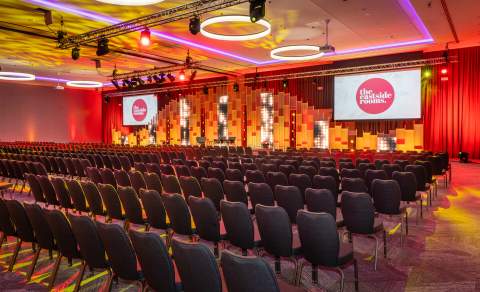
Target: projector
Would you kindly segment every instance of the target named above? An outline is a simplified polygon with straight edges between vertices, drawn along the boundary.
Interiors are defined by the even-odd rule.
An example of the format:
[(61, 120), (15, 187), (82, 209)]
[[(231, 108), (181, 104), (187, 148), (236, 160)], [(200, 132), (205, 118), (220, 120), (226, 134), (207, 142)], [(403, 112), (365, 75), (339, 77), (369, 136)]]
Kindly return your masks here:
[(58, 85), (54, 87), (56, 90), (64, 90), (64, 86)]
[(335, 48), (332, 45), (326, 44), (324, 46), (320, 46), (319, 49), (320, 52), (326, 53), (335, 52)]

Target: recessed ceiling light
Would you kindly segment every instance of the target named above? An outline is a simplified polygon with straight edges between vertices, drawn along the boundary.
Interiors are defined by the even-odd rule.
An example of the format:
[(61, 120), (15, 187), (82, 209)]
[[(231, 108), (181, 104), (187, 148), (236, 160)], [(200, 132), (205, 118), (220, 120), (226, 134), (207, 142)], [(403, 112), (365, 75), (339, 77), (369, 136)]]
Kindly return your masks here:
[(104, 85), (100, 82), (94, 81), (70, 81), (66, 82), (66, 85), (71, 87), (88, 88), (96, 88), (101, 87)]
[(250, 17), (242, 15), (229, 15), (225, 16), (221, 16), (210, 18), (202, 22), (200, 26), (200, 32), (205, 36), (214, 39), (230, 41), (239, 41), (252, 40), (263, 37), (271, 33), (271, 26), (269, 22), (263, 19), (257, 21), (256, 23), (264, 27), (265, 29), (258, 33), (239, 35), (227, 35), (212, 33), (205, 30), (206, 27), (213, 24), (229, 22), (238, 22), (251, 23)]
[[(280, 60), (293, 61), (299, 61), (310, 60), (322, 57), (326, 53), (320, 51), (320, 47), (311, 45), (294, 45), (290, 46), (286, 46), (273, 49), (270, 54), (272, 59)], [(299, 55), (291, 56), (281, 55), (280, 53), (290, 52), (293, 51), (312, 51), (312, 54), (304, 55)]]
[(99, 2), (110, 4), (118, 5), (135, 6), (150, 5), (158, 3), (163, 2), (163, 0), (96, 0)]
[(28, 81), (35, 80), (35, 75), (26, 73), (18, 72), (0, 72), (0, 80), (19, 81)]

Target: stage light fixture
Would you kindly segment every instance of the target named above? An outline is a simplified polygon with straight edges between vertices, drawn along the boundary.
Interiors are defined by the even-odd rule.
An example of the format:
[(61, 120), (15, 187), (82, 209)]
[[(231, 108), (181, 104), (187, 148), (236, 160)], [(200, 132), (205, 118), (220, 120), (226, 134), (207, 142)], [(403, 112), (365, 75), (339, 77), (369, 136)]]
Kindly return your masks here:
[(145, 47), (149, 46), (151, 44), (150, 35), (150, 30), (147, 28), (145, 28), (141, 33), (140, 40), (140, 44)]
[(71, 58), (74, 60), (78, 60), (80, 56), (80, 49), (77, 45), (77, 47), (72, 48), (71, 54)]
[(160, 76), (160, 83), (161, 83), (165, 82), (166, 78), (164, 77), (166, 76), (165, 73), (161, 73)]
[(234, 92), (238, 92), (239, 90), (239, 85), (236, 81), (233, 86), (233, 88)]
[(460, 162), (464, 163), (468, 163), (469, 161), (469, 153), (465, 152), (459, 152), (458, 157), (460, 160)]
[(265, 14), (265, 4), (266, 0), (250, 0), (249, 15), (250, 13), (250, 21), (254, 23), (264, 18)]
[(117, 80), (113, 79), (112, 78), (111, 82), (115, 87), (117, 90), (120, 90), (120, 87)]
[(153, 77), (149, 75), (148, 77), (147, 75), (147, 81), (148, 83), (152, 83), (153, 81)]
[(184, 70), (181, 70), (179, 74), (179, 79), (180, 81), (184, 81), (186, 77), (185, 78), (185, 74)]
[(189, 26), (189, 30), (191, 34), (196, 35), (200, 32), (200, 20), (198, 16), (194, 16), (194, 17), (190, 19)]
[(96, 55), (97, 53), (97, 56), (101, 56), (105, 55), (109, 53), (109, 49), (108, 44), (109, 40), (107, 38), (103, 37), (98, 40)]
[(205, 85), (203, 88), (203, 93), (206, 95), (208, 95), (208, 90), (209, 90), (207, 86)]
[(444, 67), (443, 69), (442, 67), (440, 71), (442, 75), (447, 75), (448, 73), (448, 69)]
[(431, 77), (432, 73), (430, 70), (425, 70), (423, 74), (423, 77), (427, 79)]
[(136, 79), (139, 85), (143, 86), (145, 83), (145, 82), (142, 78), (138, 77)]
[(288, 86), (288, 80), (286, 79), (285, 78), (282, 82), (282, 86), (285, 90)]
[(122, 80), (122, 86), (123, 88), (127, 87), (128, 80), (124, 80), (126, 79)]
[(167, 79), (168, 78), (170, 82), (174, 82), (175, 80), (175, 76), (174, 76), (170, 73), (168, 73), (167, 75)]
[(195, 70), (194, 69), (191, 73), (190, 78), (190, 82), (194, 81), (195, 77), (196, 79), (197, 71)]

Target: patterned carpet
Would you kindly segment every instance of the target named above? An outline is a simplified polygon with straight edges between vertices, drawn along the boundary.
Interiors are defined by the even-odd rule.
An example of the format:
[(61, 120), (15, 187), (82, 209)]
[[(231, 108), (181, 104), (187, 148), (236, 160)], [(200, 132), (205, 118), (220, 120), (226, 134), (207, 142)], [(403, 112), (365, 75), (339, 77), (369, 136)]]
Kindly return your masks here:
[[(385, 224), (390, 231), (388, 239), (388, 258), (384, 259), (382, 253), (384, 247), (380, 245), (378, 268), (375, 272), (373, 268), (373, 259), (374, 241), (366, 238), (354, 238), (355, 256), (359, 262), (359, 271), (360, 291), (480, 291), (480, 224), (480, 179), (480, 164), (462, 164), (453, 162), (453, 182), (446, 191), (440, 181), (438, 198), (433, 202), (433, 206), (424, 211), (424, 218), (416, 226), (416, 209), (409, 209), (409, 234), (404, 246), (400, 245), (398, 218), (385, 218)], [(25, 283), (25, 276), (33, 256), (31, 247), (25, 244), (22, 248), (13, 273), (6, 272), (15, 241), (9, 237), (8, 244), (4, 244), (0, 252), (0, 291), (45, 291), (54, 261), (49, 259), (47, 251), (42, 253), (31, 283)], [(282, 260), (282, 274), (280, 278), (281, 291), (337, 291), (339, 287), (339, 277), (335, 272), (319, 271), (319, 284), (316, 288), (311, 285), (311, 271), (309, 266), (305, 267), (302, 274), (302, 282), (300, 287), (294, 287), (288, 283), (293, 277), (293, 265)], [(76, 260), (71, 267), (65, 260), (61, 266), (55, 286), (55, 291), (72, 291), (77, 276), (80, 263)], [(97, 271), (92, 274), (86, 271), (81, 291), (100, 291), (104, 289), (107, 274)], [(140, 291), (137, 285), (121, 281), (113, 286), (113, 291)], [(353, 267), (345, 269), (346, 291), (354, 291), (353, 278)], [(26, 196), (15, 193), (16, 198), (30, 200)]]

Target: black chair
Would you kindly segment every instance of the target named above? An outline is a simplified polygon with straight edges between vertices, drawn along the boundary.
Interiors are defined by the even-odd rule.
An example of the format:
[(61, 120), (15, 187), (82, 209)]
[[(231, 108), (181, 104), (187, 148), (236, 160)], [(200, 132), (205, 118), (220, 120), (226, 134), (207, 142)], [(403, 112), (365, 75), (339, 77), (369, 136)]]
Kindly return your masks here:
[[(324, 176), (330, 176), (334, 178), (337, 185), (337, 190), (340, 183), (340, 177), (338, 172), (336, 168), (332, 167), (320, 167), (319, 170), (319, 175)], [(313, 181), (313, 178), (312, 179)]]
[(155, 173), (151, 172), (146, 172), (148, 173), (144, 173), (144, 177), (146, 185), (146, 188), (150, 190), (154, 190), (161, 194), (163, 193), (163, 187), (159, 176)]
[(183, 290), (186, 292), (222, 292), (222, 283), (220, 273), (214, 256), (210, 250), (204, 245), (196, 243), (190, 243), (184, 242), (174, 239), (172, 243), (173, 249), (173, 256), (182, 282)]
[(368, 159), (363, 158), (360, 158), (356, 159), (356, 160), (355, 164), (357, 169), (358, 167), (359, 169), (359, 165), (362, 163), (368, 163), (366, 164), (370, 163), (370, 160)]
[(334, 177), (331, 176), (315, 175), (312, 181), (312, 188), (319, 189), (328, 189), (331, 193), (333, 196), (336, 203), (338, 202), (338, 185)]
[(226, 177), (227, 180), (234, 181), (238, 181), (243, 182), (244, 179), (241, 170), (239, 169), (228, 168), (225, 173)]
[[(340, 242), (337, 231), (335, 220), (329, 213), (315, 213), (303, 210), (300, 210), (297, 217), (299, 235), (301, 243), (303, 256), (312, 266), (312, 283), (318, 284), (318, 268), (333, 269), (340, 274), (341, 278), (340, 287), (341, 292), (344, 288), (344, 276), (343, 269), (353, 264), (354, 268), (355, 282), (355, 290), (358, 291), (358, 276), (357, 263), (353, 251), (353, 245)], [(303, 264), (299, 267), (298, 279), (301, 279)]]
[(117, 170), (122, 169), (122, 164), (118, 157), (115, 155), (110, 155), (109, 157), (112, 163), (112, 165), (113, 169)]
[(380, 170), (383, 169), (383, 165), (391, 163), (390, 162), (390, 161), (386, 159), (376, 159), (374, 162), (376, 169)]
[(164, 194), (161, 198), (167, 214), (170, 221), (170, 226), (171, 230), (170, 239), (173, 235), (173, 233), (186, 236), (189, 236), (191, 240), (193, 240), (194, 232), (192, 228), (192, 222), (190, 212), (187, 204), (181, 195), (177, 194)]
[[(148, 171), (148, 170), (145, 163), (141, 162), (134, 162), (134, 169), (137, 171), (139, 171), (143, 173)], [(162, 173), (164, 173), (163, 170)], [(173, 173), (173, 170), (172, 171)]]
[(400, 165), (401, 169), (401, 171), (405, 171), (405, 167), (410, 164), (409, 160), (397, 159), (399, 160), (396, 160), (392, 163)]
[[(257, 205), (255, 210), (259, 232), (264, 250), (275, 258), (275, 272), (280, 275), (281, 271), (281, 258), (287, 258), (295, 264), (295, 278), (293, 282), (296, 283), (298, 274), (298, 257), (301, 253), (301, 246), (294, 246), (292, 230), (289, 216), (283, 208), (276, 206), (267, 206)], [(282, 186), (277, 186), (278, 188)]]
[(162, 174), (161, 179), (164, 192), (171, 194), (181, 194), (182, 192), (180, 184), (177, 177), (174, 175), (168, 175)]
[(114, 174), (112, 170), (108, 168), (104, 168), (99, 170), (102, 178), (102, 183), (104, 184), (108, 184), (112, 185), (116, 190), (117, 186), (117, 183)]
[(374, 261), (374, 268), (376, 271), (377, 265), (377, 258), (379, 242), (376, 233), (383, 232), (384, 250), (384, 256), (386, 259), (387, 251), (386, 231), (383, 226), (383, 222), (379, 219), (375, 217), (375, 211), (371, 196), (367, 193), (357, 193), (344, 191), (342, 194), (342, 201), (341, 208), (345, 226), (349, 235), (349, 239), (353, 242), (353, 238), (352, 235), (366, 236), (375, 240)]
[[(294, 165), (290, 164), (281, 164), (283, 165), (279, 165), (278, 170), (279, 172), (283, 172), (288, 178), (291, 173), (295, 173), (296, 171), (296, 167)], [(287, 162), (286, 160), (285, 162)]]
[(248, 207), (248, 199), (246, 191), (243, 183), (238, 181), (233, 181), (225, 180), (223, 183), (223, 189), (227, 200), (233, 202), (241, 202), (247, 205)]
[(432, 204), (432, 198), (430, 186), (427, 182), (427, 172), (424, 166), (422, 165), (406, 165), (404, 171), (413, 173), (415, 175), (417, 183), (417, 192), (424, 193), (428, 194), (427, 195), (427, 199), (429, 203), (430, 207)]
[(275, 204), (275, 200), (274, 195), (272, 189), (268, 184), (264, 183), (249, 183), (248, 186), (248, 191), (251, 202), (252, 207), (252, 211), (254, 211), (257, 204), (259, 204), (267, 206), (274, 206)]
[(401, 206), (402, 193), (399, 185), (396, 180), (381, 180), (377, 179), (372, 182), (371, 193), (374, 203), (375, 210), (377, 213), (384, 214), (390, 216), (400, 216), (401, 231), (401, 235), (403, 238), (403, 217), (404, 215), (406, 233), (408, 236), (408, 215), (406, 211), (406, 208)]
[[(408, 203), (415, 202), (417, 207), (417, 222), (419, 214), (423, 219), (423, 200), (421, 195), (416, 191), (417, 185), (415, 174), (410, 172), (396, 172), (398, 171), (392, 173), (392, 179), (396, 181), (399, 185), (401, 190), (401, 200)], [(418, 208), (420, 208), (420, 213), (418, 212)]]
[(220, 212), (220, 201), (224, 198), (224, 194), (222, 184), (217, 179), (213, 178), (207, 178), (205, 177), (201, 179), (201, 187), (203, 191), (205, 197), (209, 198), (214, 204), (218, 212), (219, 210)]
[(116, 169), (115, 171), (114, 169), (114, 176), (117, 184), (117, 188), (119, 186), (124, 186), (122, 187), (128, 186), (132, 186), (129, 175), (128, 174), (125, 170), (121, 169), (121, 170)]
[(8, 213), (10, 216), (11, 221), (15, 227), (15, 236), (18, 238), (11, 260), (9, 264), (8, 271), (12, 272), (20, 250), (22, 243), (26, 242), (32, 244), (32, 248), (35, 252), (36, 239), (34, 235), (34, 232), (26, 212), (22, 204), (15, 200), (6, 200), (4, 202), (8, 210)]
[(88, 209), (84, 191), (79, 181), (77, 180), (67, 180), (66, 183), (68, 189), (68, 193), (71, 200), (73, 204), (74, 209), (77, 210), (78, 213), (83, 212), (89, 212), (89, 207)]
[(84, 191), (85, 197), (88, 203), (88, 208), (93, 216), (97, 216), (97, 215), (101, 216), (105, 215), (105, 209), (101, 195), (96, 185), (92, 182), (80, 182), (81, 186)]
[(398, 164), (384, 164), (383, 163), (382, 168), (386, 173), (388, 178), (391, 179), (393, 174), (393, 172), (398, 171), (396, 172), (401, 172), (402, 170), (401, 166)]
[(188, 198), (188, 201), (193, 219), (195, 223), (196, 229), (196, 234), (203, 240), (211, 242), (214, 244), (214, 253), (217, 258), (219, 254), (219, 243), (222, 239), (220, 232), (220, 224), (218, 218), (218, 214), (214, 204), (210, 199), (206, 198), (201, 198), (192, 196)]
[(301, 193), (303, 198), (304, 198), (305, 194), (305, 189), (310, 188), (312, 187), (312, 183), (310, 178), (309, 175), (305, 174), (299, 174), (293, 173), (295, 174), (290, 174), (289, 179), (289, 184), (292, 186), (297, 186)]
[(228, 291), (233, 292), (242, 292), (246, 291), (253, 292), (280, 292), (280, 289), (277, 283), (276, 277), (267, 262), (260, 258), (243, 256), (236, 255), (229, 251), (222, 252), (221, 263), (223, 273)]
[(140, 171), (132, 171), (128, 173), (129, 177), (130, 177), (131, 185), (136, 192), (138, 193), (141, 188), (146, 188), (147, 186), (145, 181), (144, 176)]
[(201, 181), (202, 177), (203, 178), (209, 177), (208, 176), (206, 169), (200, 166), (196, 167), (191, 167), (191, 172), (193, 177), (194, 176), (199, 181)]
[(247, 183), (251, 182), (258, 183), (262, 183), (266, 182), (263, 172), (262, 172), (259, 170), (247, 170), (245, 173), (246, 181)]
[(71, 178), (75, 178), (73, 177), (78, 176), (75, 166), (72, 159), (70, 158), (64, 158), (61, 160), (63, 160), (68, 172), (68, 174)]
[(92, 272), (96, 269), (107, 270), (110, 274), (110, 265), (105, 255), (106, 253), (102, 242), (97, 231), (96, 225), (93, 220), (86, 216), (74, 216), (69, 214), (68, 217), (71, 225), (71, 229), (79, 247), (80, 252), (82, 259), (81, 269), (75, 286), (74, 291), (79, 291), (86, 267), (87, 265)]
[(32, 174), (26, 174), (26, 179), (30, 187), (30, 189), (34, 197), (36, 203), (45, 203), (47, 202), (45, 197), (44, 197), (42, 189), (40, 183), (37, 178), (36, 175)]
[(187, 166), (183, 165), (175, 165), (174, 167), (177, 177), (179, 178), (183, 176), (187, 176), (187, 177), (191, 176), (191, 174), (190, 170)]
[(125, 229), (128, 230), (131, 223), (140, 225), (144, 225), (148, 231), (148, 226), (145, 221), (142, 214), (142, 206), (135, 190), (131, 187), (118, 187), (118, 195), (122, 205), (125, 212)]
[(188, 199), (190, 196), (201, 197), (202, 195), (202, 190), (200, 185), (196, 178), (192, 176), (181, 176), (179, 179), (180, 185), (183, 192), (183, 196), (188, 203)]
[(227, 168), (226, 164), (224, 163), (226, 162), (220, 161), (213, 161), (212, 164), (212, 168), (217, 168), (221, 169), (225, 174), (225, 172)]
[(368, 169), (365, 172), (365, 180), (367, 187), (370, 191), (371, 187), (371, 185), (373, 181), (373, 180), (377, 179), (382, 180), (386, 180), (388, 179), (388, 175), (387, 174), (384, 170), (382, 170), (374, 169), (376, 170)]
[(122, 169), (123, 169), (128, 172), (131, 170), (132, 166), (130, 161), (128, 157), (122, 155), (117, 158), (119, 159)]
[(87, 167), (86, 169), (87, 177), (96, 184), (101, 183), (103, 183), (103, 179), (102, 178), (101, 173), (98, 168), (94, 167)]
[(305, 203), (308, 211), (318, 213), (323, 212), (331, 214), (336, 221), (337, 226), (343, 226), (343, 220), (337, 220), (337, 203), (334, 196), (329, 189), (316, 189), (308, 188), (305, 193)]
[(271, 172), (277, 172), (278, 170), (278, 168), (276, 164), (264, 163), (260, 165), (260, 169), (266, 176), (266, 173)]
[(61, 207), (65, 208), (65, 209), (68, 213), (68, 209), (72, 209), (73, 205), (70, 198), (66, 183), (65, 182), (62, 178), (52, 178), (51, 181), (55, 191), (56, 195)]
[(56, 243), (58, 249), (58, 253), (56, 261), (50, 279), (48, 287), (49, 291), (53, 288), (62, 259), (64, 257), (68, 259), (69, 263), (71, 263), (73, 259), (83, 259), (79, 251), (77, 246), (77, 242), (73, 233), (69, 222), (65, 216), (61, 211), (57, 210), (45, 210), (44, 214), (49, 226), (51, 230)]
[(342, 191), (355, 192), (361, 193), (363, 192), (368, 193), (368, 189), (363, 179), (359, 178), (342, 178), (341, 185), (342, 187)]
[(16, 237), (16, 233), (15, 228), (10, 217), (10, 215), (6, 204), (4, 199), (0, 198), (0, 230), (2, 233), (2, 235), (0, 239), (0, 250), (3, 244), (3, 243), (8, 241), (8, 236), (11, 236)]
[(207, 170), (207, 174), (209, 178), (215, 178), (219, 180), (219, 181), (223, 183), (224, 179), (225, 181), (225, 176), (224, 171), (220, 168), (209, 167)]
[(339, 164), (339, 168), (340, 172), (344, 169), (355, 169), (355, 165), (351, 162), (340, 162)]
[(56, 195), (55, 190), (51, 182), (47, 176), (38, 175), (40, 176), (36, 176), (38, 181), (39, 181), (44, 197), (45, 196), (47, 204), (49, 205), (58, 206), (59, 202)]
[(110, 222), (114, 219), (120, 220), (124, 220), (125, 218), (122, 208), (122, 204), (116, 190), (112, 185), (108, 184), (98, 184), (98, 188), (102, 198), (104, 204), (106, 209), (106, 222)]
[(147, 217), (146, 221), (148, 222), (149, 226), (154, 228), (163, 230), (167, 230), (169, 226), (168, 225), (166, 219), (166, 213), (161, 196), (156, 190), (150, 190), (140, 189), (140, 197)]
[(345, 168), (341, 170), (340, 177), (341, 175), (342, 179), (344, 178), (363, 178), (362, 175), (362, 173), (357, 169), (349, 169)]
[(160, 168), (159, 164), (155, 163), (147, 163), (146, 166), (147, 171), (151, 173), (155, 173), (160, 177), (162, 173)]
[(357, 168), (360, 172), (362, 176), (362, 178), (365, 178), (366, 171), (369, 169), (371, 170), (375, 170), (376, 168), (374, 164), (372, 163), (362, 163), (358, 164)]
[(72, 161), (73, 164), (75, 168), (77, 176), (81, 179), (81, 178), (86, 177), (85, 169), (82, 163), (81, 159), (77, 158), (73, 158)]
[(157, 234), (148, 232), (141, 232), (130, 230), (129, 232), (130, 238), (139, 262), (147, 285), (151, 288), (156, 291), (174, 292), (181, 291), (181, 285), (175, 282), (175, 271), (174, 266), (168, 252), (167, 248), (161, 239)]
[(275, 191), (275, 196), (278, 206), (282, 207), (287, 213), (290, 219), (291, 223), (295, 224), (296, 220), (297, 211), (304, 208), (304, 198), (300, 191), (299, 187), (293, 186), (281, 186), (277, 185)]
[(314, 175), (318, 174), (318, 172), (317, 168), (311, 165), (300, 165), (298, 168), (298, 173), (301, 174), (307, 174), (311, 181)]
[(113, 273), (108, 280), (107, 291), (110, 291), (113, 278), (117, 277), (129, 281), (134, 281), (141, 284), (140, 285), (143, 292), (144, 287), (144, 281), (143, 274), (137, 270), (137, 261), (133, 247), (125, 231), (118, 224), (107, 224), (96, 222), (97, 231), (105, 249)]
[(289, 185), (287, 176), (282, 172), (267, 172), (266, 175), (266, 180), (271, 189), (274, 190), (276, 185)]
[(247, 250), (252, 249), (256, 250), (260, 245), (260, 241), (255, 241), (254, 228), (253, 222), (247, 207), (246, 205), (240, 202), (231, 202), (223, 200), (220, 203), (220, 209), (226, 232), (225, 238), (234, 246), (242, 249), (243, 255), (247, 255)]

